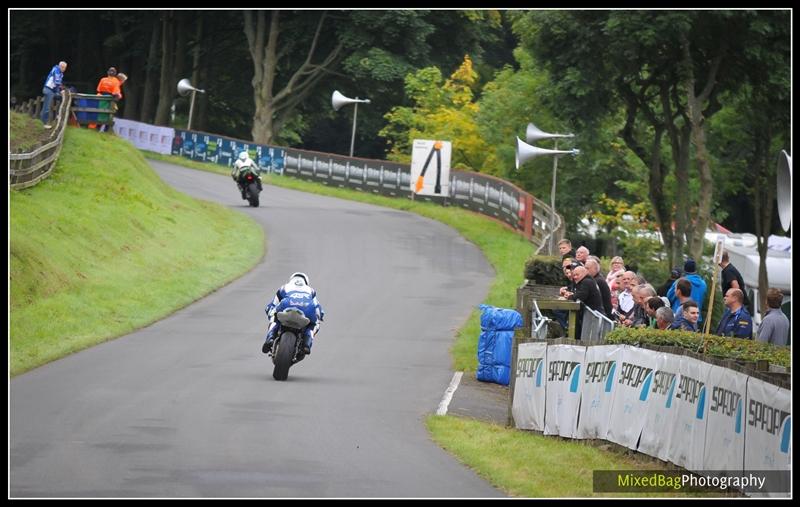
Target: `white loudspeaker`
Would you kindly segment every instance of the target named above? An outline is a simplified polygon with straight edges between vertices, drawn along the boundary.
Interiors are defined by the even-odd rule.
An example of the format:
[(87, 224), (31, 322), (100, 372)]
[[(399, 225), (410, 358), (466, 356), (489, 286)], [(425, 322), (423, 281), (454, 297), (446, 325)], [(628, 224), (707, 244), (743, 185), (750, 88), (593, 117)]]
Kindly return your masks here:
[(184, 78), (179, 81), (177, 85), (177, 92), (182, 96), (187, 96), (190, 92), (195, 91), (202, 93), (204, 93), (204, 90), (197, 89), (191, 85), (189, 78)]
[(539, 148), (526, 143), (517, 136), (516, 163), (516, 168), (519, 169), (520, 165), (533, 158), (544, 155), (554, 155), (569, 154), (576, 155), (580, 152), (578, 149), (564, 150), (552, 150)]
[(791, 192), (792, 169), (791, 158), (783, 149), (778, 159), (777, 176), (777, 202), (779, 218), (782, 227), (786, 232), (790, 228), (791, 222), (792, 199)]
[(526, 140), (528, 143), (532, 143), (542, 139), (563, 138), (570, 138), (574, 137), (574, 134), (553, 134), (545, 132), (540, 129), (533, 124), (529, 123), (526, 130)]
[(342, 106), (354, 103), (370, 103), (370, 99), (352, 99), (345, 96), (336, 90), (332, 95), (332, 105), (334, 110), (338, 111)]

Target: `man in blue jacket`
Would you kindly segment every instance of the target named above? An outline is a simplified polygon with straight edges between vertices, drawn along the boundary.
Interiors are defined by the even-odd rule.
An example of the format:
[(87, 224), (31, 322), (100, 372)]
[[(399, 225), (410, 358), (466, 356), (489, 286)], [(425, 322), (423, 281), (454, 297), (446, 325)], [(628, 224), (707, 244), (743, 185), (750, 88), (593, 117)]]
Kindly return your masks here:
[(734, 337), (748, 339), (752, 339), (753, 324), (752, 319), (743, 303), (744, 299), (743, 293), (740, 289), (730, 288), (723, 297), (726, 309), (716, 330), (715, 334), (722, 336)]
[[(697, 305), (700, 315), (698, 322), (702, 322), (702, 307), (707, 290), (707, 285), (705, 281), (700, 275), (696, 273), (696, 264), (693, 258), (688, 258), (684, 265), (684, 273), (683, 278), (688, 279), (692, 286), (691, 293), (691, 298)], [(667, 296), (674, 311), (678, 305), (675, 292), (677, 280), (668, 291)]]
[(43, 88), (44, 102), (41, 114), (41, 121), (45, 124), (45, 128), (50, 128), (49, 124), (49, 120), (51, 105), (55, 96), (60, 93), (63, 88), (63, 74), (67, 67), (67, 63), (62, 61), (53, 67), (46, 78)]

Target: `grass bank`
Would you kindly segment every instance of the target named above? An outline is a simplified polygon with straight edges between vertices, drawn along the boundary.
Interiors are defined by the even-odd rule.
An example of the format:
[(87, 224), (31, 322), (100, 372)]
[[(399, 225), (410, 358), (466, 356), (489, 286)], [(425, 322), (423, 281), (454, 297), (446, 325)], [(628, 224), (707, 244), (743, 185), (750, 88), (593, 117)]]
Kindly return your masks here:
[(10, 371), (12, 376), (152, 323), (197, 300), (248, 271), (263, 257), (265, 241), (262, 228), (248, 218), (217, 204), (199, 201), (179, 193), (161, 181), (138, 150), (114, 136), (68, 127), (64, 145), (53, 173), (35, 187), (10, 193)]

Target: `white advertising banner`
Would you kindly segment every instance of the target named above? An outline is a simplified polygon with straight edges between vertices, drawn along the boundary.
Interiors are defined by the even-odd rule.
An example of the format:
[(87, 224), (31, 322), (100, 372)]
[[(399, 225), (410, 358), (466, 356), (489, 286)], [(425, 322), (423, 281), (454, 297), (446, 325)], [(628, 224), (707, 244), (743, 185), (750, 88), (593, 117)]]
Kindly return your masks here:
[(673, 404), (675, 412), (674, 419), (670, 429), (668, 452), (668, 460), (677, 465), (692, 471), (702, 470), (708, 406), (707, 401), (707, 387), (711, 365), (684, 355), (681, 359), (680, 374)]
[(582, 377), (581, 366), (584, 360), (586, 347), (569, 345), (552, 345), (548, 347), (546, 358), (546, 384), (547, 388), (544, 435), (556, 434), (563, 437), (574, 438), (576, 432), (581, 393), (580, 388)]
[(674, 399), (679, 377), (681, 356), (659, 352), (654, 352), (657, 356), (656, 368), (652, 380), (648, 397), (647, 411), (639, 442), (638, 451), (665, 461), (667, 460), (670, 431), (674, 422)]
[(617, 385), (613, 388), (611, 415), (608, 431), (606, 439), (632, 449), (636, 450), (647, 412), (648, 397), (657, 363), (657, 353), (653, 351), (632, 347), (625, 345), (622, 354), (622, 359), (618, 376)]
[(743, 469), (743, 463), (745, 439), (744, 430), (745, 419), (744, 406), (746, 395), (747, 375), (725, 368), (712, 365), (708, 375), (708, 382), (706, 386), (708, 399), (707, 424), (706, 438), (702, 470), (722, 470), (742, 473)]
[(429, 140), (423, 140), (415, 139), (412, 146), (411, 179), (410, 183), (412, 192), (421, 195), (433, 195), (446, 196), (450, 195), (449, 185), (450, 177), (449, 173), (452, 149), (451, 143), (447, 141)]
[(576, 438), (596, 438), (605, 439), (608, 430), (613, 392), (619, 375), (623, 349), (623, 345), (586, 346), (585, 365), (581, 393), (580, 418), (579, 416)]
[(547, 343), (523, 343), (519, 344), (517, 355), (516, 376), (514, 387), (514, 395), (512, 403), (512, 413), (516, 429), (522, 429), (543, 431), (545, 426), (546, 362)]
[[(791, 471), (791, 450), (792, 446), (791, 435), (791, 392), (749, 376), (746, 393), (746, 424), (745, 455), (744, 466), (745, 472), (762, 470)], [(767, 496), (786, 496), (789, 488), (790, 473), (785, 476), (772, 476), (767, 485)]]

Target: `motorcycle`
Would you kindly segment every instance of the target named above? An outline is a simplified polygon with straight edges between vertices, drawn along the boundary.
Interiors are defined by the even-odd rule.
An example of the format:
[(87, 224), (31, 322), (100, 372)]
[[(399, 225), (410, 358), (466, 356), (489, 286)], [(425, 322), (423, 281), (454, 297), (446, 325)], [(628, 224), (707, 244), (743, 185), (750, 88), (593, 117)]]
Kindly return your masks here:
[(305, 358), (303, 337), (304, 331), (310, 321), (300, 309), (290, 307), (276, 314), (276, 318), (280, 325), (272, 346), (272, 360), (274, 365), (273, 376), (275, 380), (283, 381), (287, 379), (289, 367)]
[(247, 200), (252, 207), (259, 207), (259, 194), (262, 190), (262, 186), (260, 178), (256, 172), (250, 167), (245, 167), (239, 172), (238, 181), (240, 187), (243, 191), (243, 198)]

